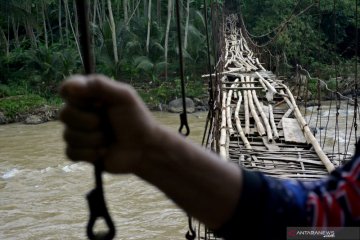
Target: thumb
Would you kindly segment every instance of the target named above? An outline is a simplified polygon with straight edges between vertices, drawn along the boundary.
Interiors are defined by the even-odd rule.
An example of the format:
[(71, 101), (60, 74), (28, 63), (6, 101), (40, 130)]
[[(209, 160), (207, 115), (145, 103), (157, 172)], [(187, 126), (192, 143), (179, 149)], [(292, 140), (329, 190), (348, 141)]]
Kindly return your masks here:
[(107, 76), (97, 74), (93, 74), (88, 76), (80, 75), (74, 75), (68, 78), (62, 85), (60, 89), (60, 93), (63, 98), (68, 102), (75, 105), (80, 106), (84, 106), (98, 102), (109, 105), (117, 104), (118, 105), (134, 103), (136, 101), (137, 97), (136, 93), (134, 89), (128, 85), (110, 80)]

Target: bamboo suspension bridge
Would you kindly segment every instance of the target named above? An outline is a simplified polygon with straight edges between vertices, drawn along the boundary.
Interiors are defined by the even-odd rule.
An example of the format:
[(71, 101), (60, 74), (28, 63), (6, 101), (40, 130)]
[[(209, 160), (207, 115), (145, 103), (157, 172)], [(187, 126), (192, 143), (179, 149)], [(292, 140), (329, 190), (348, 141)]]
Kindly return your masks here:
[[(251, 170), (257, 170), (274, 177), (299, 179), (311, 181), (326, 176), (338, 166), (351, 158), (353, 152), (348, 150), (350, 142), (354, 145), (356, 141), (357, 105), (355, 100), (354, 115), (352, 122), (345, 125), (349, 128), (355, 128), (355, 132), (344, 130), (345, 145), (341, 152), (334, 152), (335, 146), (339, 146), (340, 131), (339, 126), (340, 93), (337, 94), (335, 136), (332, 136), (333, 151), (324, 151), (324, 143), (326, 139), (326, 127), (318, 126), (319, 118), (313, 127), (309, 126), (310, 122), (303, 117), (304, 113), (298, 105), (297, 100), (284, 79), (267, 70), (253, 51), (251, 47), (256, 47), (248, 35), (243, 21), (240, 14), (227, 14), (220, 26), (218, 41), (222, 46), (214, 73), (202, 76), (209, 79), (209, 88), (211, 99), (210, 110), (205, 132), (203, 143), (206, 147), (220, 154), (225, 161), (231, 161)], [(197, 230), (199, 239), (217, 239), (199, 223)], [(320, 129), (320, 135), (316, 139), (314, 129)], [(324, 111), (319, 102), (317, 119), (320, 111)], [(347, 99), (347, 109), (349, 109), (349, 102), (354, 102), (354, 99)], [(310, 74), (305, 70), (307, 79)]]
[(265, 69), (249, 47), (242, 33), (240, 18), (234, 13), (225, 18), (224, 38), (225, 46), (223, 58), (223, 68), (219, 73), (220, 79), (216, 86), (218, 94), (214, 103), (221, 108), (220, 113), (214, 117), (217, 122), (219, 133), (211, 132), (209, 146), (227, 160), (236, 162), (247, 168), (259, 170), (276, 177), (305, 178), (318, 178), (331, 172), (335, 167), (336, 162), (332, 161), (332, 156), (328, 156), (323, 150), (303, 116), (292, 93), (283, 81), (278, 79), (276, 75)]

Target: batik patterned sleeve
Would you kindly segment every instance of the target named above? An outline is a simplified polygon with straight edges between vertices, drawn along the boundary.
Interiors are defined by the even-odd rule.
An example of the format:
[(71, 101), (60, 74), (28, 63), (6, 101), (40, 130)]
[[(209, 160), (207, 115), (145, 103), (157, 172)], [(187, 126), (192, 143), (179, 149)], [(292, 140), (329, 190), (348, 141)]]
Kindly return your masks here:
[[(231, 239), (275, 239), (277, 240), (286, 239), (286, 233), (287, 227), (322, 226), (359, 226), (360, 200), (359, 175), (360, 169), (360, 157), (355, 157), (341, 168), (334, 171), (327, 177), (320, 180), (310, 181), (305, 181), (286, 179), (282, 180), (267, 176), (259, 172), (253, 171), (243, 170), (243, 184), (240, 199), (237, 207), (231, 219), (215, 232), (216, 235), (228, 240)], [(244, 236), (251, 236), (251, 238), (244, 238)]]
[(342, 167), (332, 172), (330, 176), (326, 181), (308, 185), (309, 193), (307, 199), (307, 218), (308, 224), (312, 226), (323, 227), (328, 226), (332, 227), (345, 226), (360, 226), (360, 155), (355, 155), (352, 160), (347, 163)]

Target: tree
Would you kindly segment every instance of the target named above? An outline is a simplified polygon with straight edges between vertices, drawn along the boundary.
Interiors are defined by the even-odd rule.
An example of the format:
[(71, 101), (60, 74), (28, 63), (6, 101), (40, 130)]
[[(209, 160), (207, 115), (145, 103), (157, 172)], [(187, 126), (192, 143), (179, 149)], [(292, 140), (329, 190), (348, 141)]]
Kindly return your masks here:
[(168, 78), (168, 51), (169, 35), (172, 11), (172, 0), (168, 0), (168, 5), (167, 20), (166, 31), (165, 35), (164, 52), (164, 60), (166, 65), (165, 68), (165, 79), (167, 82)]
[(114, 19), (113, 14), (112, 8), (111, 1), (112, 0), (107, 0), (108, 8), (110, 23), (110, 28), (112, 33), (113, 51), (114, 56), (115, 64), (117, 64), (119, 60), (117, 48), (116, 28), (116, 27)]
[(147, 33), (146, 44), (146, 51), (148, 55), (149, 53), (149, 49), (150, 39), (151, 23), (151, 10), (152, 2), (153, 1), (149, 0), (148, 5), (148, 15), (147, 19), (148, 23)]

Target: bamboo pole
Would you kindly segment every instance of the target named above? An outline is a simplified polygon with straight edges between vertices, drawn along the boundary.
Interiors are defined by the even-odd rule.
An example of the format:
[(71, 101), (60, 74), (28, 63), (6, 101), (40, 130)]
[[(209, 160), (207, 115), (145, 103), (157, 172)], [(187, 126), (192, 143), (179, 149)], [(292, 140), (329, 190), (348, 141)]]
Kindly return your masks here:
[[(255, 122), (257, 129), (258, 132), (260, 136), (266, 135), (265, 134), (265, 130), (263, 125), (257, 114), (255, 106), (254, 107), (252, 92), (251, 90), (247, 90), (248, 98), (249, 107), (253, 118)], [(249, 76), (246, 76), (246, 82), (248, 82), (250, 81)], [(249, 88), (249, 83), (248, 86)]]
[(273, 108), (271, 104), (269, 104), (268, 107), (269, 113), (269, 117), (270, 121), (274, 136), (275, 139), (279, 139), (279, 134), (277, 130), (276, 124), (274, 118), (273, 112)]
[[(249, 135), (250, 133), (250, 127), (249, 110), (248, 95), (247, 91), (243, 91), (244, 95), (244, 106), (245, 122), (245, 135)], [(244, 83), (245, 83), (245, 79), (244, 76), (241, 76), (241, 82)]]
[(260, 68), (264, 71), (266, 70), (259, 61), (258, 57), (257, 59), (256, 57), (256, 62)]
[(264, 82), (263, 83), (262, 79), (259, 78), (259, 83), (261, 84), (265, 91), (268, 91), (268, 89)]
[[(294, 107), (293, 105), (287, 97), (284, 97), (284, 101), (286, 102), (289, 107), (289, 108), (285, 113), (281, 119), (278, 124), (278, 127), (282, 127), (282, 123), (284, 118), (288, 118), (293, 111), (294, 111)], [(280, 92), (283, 93), (284, 93), (282, 89)]]
[(291, 92), (286, 85), (282, 84), (281, 84), (285, 89), (294, 107), (294, 112), (295, 116), (299, 123), (301, 128), (303, 131), (305, 136), (310, 142), (314, 148), (320, 159), (324, 164), (328, 172), (332, 172), (335, 168), (333, 164), (331, 163), (329, 159), (323, 151), (321, 147), (316, 139), (312, 133), (310, 129), (296, 104), (296, 102)]
[(236, 108), (234, 115), (235, 115), (236, 126), (240, 136), (243, 142), (246, 149), (252, 149), (252, 148), (246, 136), (245, 135), (243, 130), (241, 126), (241, 122), (239, 116), (240, 106), (241, 108), (242, 96), (240, 90), (238, 93), (239, 98), (237, 103)]
[[(235, 131), (234, 130), (232, 124), (232, 118), (231, 120), (232, 115), (231, 106), (231, 102), (233, 94), (233, 90), (230, 90), (228, 93), (226, 105), (226, 112), (227, 124), (230, 136), (234, 134)], [(234, 88), (236, 88), (238, 84), (237, 83), (239, 80), (237, 77), (231, 87)]]
[(227, 93), (226, 91), (222, 91), (222, 101), (221, 116), (220, 135), (219, 146), (220, 144), (220, 156), (225, 160), (227, 159), (226, 146), (227, 135), (226, 126), (226, 105)]
[[(227, 71), (225, 71), (217, 73), (217, 75), (224, 75), (224, 74), (236, 72), (241, 71), (241, 68), (229, 68), (229, 70)], [(200, 76), (202, 77), (210, 77), (210, 75), (211, 74), (206, 74), (204, 75)], [(212, 74), (211, 75), (212, 76), (216, 76), (216, 74), (214, 73)]]
[[(255, 90), (252, 90), (252, 94), (254, 102), (262, 119), (265, 126), (266, 131), (269, 143), (270, 142), (274, 141), (273, 140), (272, 130), (270, 124), (269, 126), (269, 121), (265, 113), (264, 112), (262, 107), (259, 101)], [(252, 82), (255, 79), (251, 79)], [(252, 83), (251, 85), (253, 85)]]

